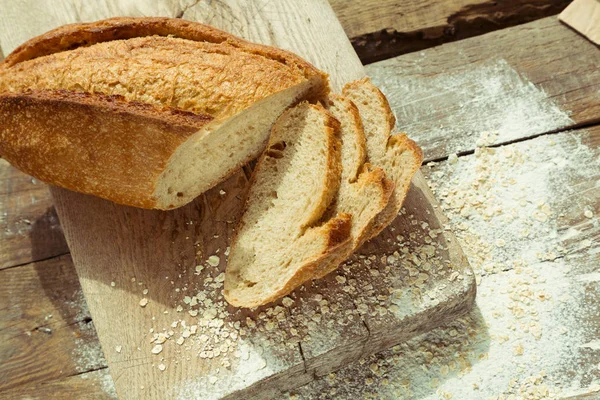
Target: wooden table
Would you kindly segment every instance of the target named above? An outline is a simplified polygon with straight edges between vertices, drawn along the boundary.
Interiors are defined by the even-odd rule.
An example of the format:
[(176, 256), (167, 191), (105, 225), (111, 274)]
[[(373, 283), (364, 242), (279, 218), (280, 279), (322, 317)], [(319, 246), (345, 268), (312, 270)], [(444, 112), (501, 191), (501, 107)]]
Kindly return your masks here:
[[(367, 71), (389, 97), (402, 127), (424, 147), (427, 160), (436, 162), (423, 168), (480, 279), (478, 307), (465, 318), (346, 368), (296, 391), (296, 398), (501, 398), (512, 394), (519, 398), (598, 398), (600, 377), (600, 318), (598, 314), (600, 243), (600, 149), (600, 80), (598, 48), (550, 16), (564, 8), (565, 1), (488, 2), (469, 0), (407, 2), (390, 0), (382, 2), (331, 2), (364, 62), (405, 54), (366, 66)], [(0, 398), (115, 398), (113, 386), (46, 186), (27, 177), (0, 160), (0, 224), (0, 378)], [(174, 2), (172, 16), (182, 15), (188, 6)], [(0, 16), (0, 30), (3, 18), (19, 18), (9, 10)], [(475, 35), (475, 37), (427, 49), (440, 43)]]

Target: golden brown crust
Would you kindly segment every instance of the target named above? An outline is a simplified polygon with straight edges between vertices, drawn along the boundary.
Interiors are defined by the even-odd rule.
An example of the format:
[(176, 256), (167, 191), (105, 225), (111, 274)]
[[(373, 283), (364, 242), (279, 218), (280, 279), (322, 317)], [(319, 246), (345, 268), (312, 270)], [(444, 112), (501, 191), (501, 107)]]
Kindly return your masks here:
[(176, 108), (202, 114), (209, 114), (220, 120), (235, 114), (252, 104), (281, 90), (303, 82), (307, 79), (298, 71), (278, 62), (258, 55), (245, 53), (228, 44), (214, 44), (170, 37), (152, 36), (100, 43), (90, 46), (53, 54), (20, 63), (0, 72), (0, 92), (21, 92), (31, 89), (67, 90), (71, 91), (122, 95), (126, 100)]
[[(116, 17), (95, 22), (65, 25), (34, 38), (15, 49), (0, 65), (0, 69), (11, 67), (18, 63), (47, 55), (108, 41), (148, 36), (172, 36), (199, 42), (220, 43), (226, 43), (248, 53), (257, 54), (283, 63), (302, 72), (305, 77), (320, 76), (326, 82), (327, 75), (293, 53), (273, 47), (252, 43), (210, 26), (181, 19), (158, 17), (133, 18), (129, 17)], [(322, 93), (315, 93), (315, 97), (325, 95), (329, 87), (324, 87)]]
[[(122, 101), (119, 97), (61, 91), (37, 91), (24, 94), (0, 94), (0, 154), (18, 168), (43, 181), (79, 192), (90, 193), (124, 204), (145, 208), (153, 208), (156, 200), (152, 198), (156, 178), (162, 171), (169, 155), (191, 134), (210, 121), (210, 117), (172, 110), (158, 110), (153, 106)], [(97, 126), (98, 130), (91, 132), (89, 126)], [(127, 184), (127, 190), (122, 189)]]

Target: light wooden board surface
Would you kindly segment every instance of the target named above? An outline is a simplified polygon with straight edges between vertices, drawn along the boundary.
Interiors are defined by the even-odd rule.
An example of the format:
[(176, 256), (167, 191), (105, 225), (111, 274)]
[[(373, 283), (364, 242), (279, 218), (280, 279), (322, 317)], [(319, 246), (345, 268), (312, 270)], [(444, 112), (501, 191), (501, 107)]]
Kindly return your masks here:
[(574, 0), (559, 16), (559, 20), (568, 25), (597, 45), (600, 45), (600, 3), (595, 0)]
[[(206, 278), (216, 279), (225, 264), (223, 256), (246, 182), (246, 176), (241, 173), (188, 206), (171, 213), (151, 212), (118, 206), (105, 201), (61, 190), (54, 190), (56, 205), (75, 263), (117, 390), (122, 398), (173, 398), (200, 395), (206, 398), (220, 398), (241, 390), (248, 396), (274, 395), (280, 391), (305, 383), (346, 363), (437, 326), (468, 309), (474, 297), (474, 276), (465, 272), (466, 262), (450, 233), (443, 231), (440, 212), (432, 206), (431, 195), (419, 173), (407, 202), (407, 215), (398, 219), (388, 234), (377, 239), (365, 250), (372, 259), (360, 260), (342, 273), (297, 291), (292, 297), (293, 303), (281, 309), (289, 318), (269, 319), (273, 310), (261, 310), (249, 314), (228, 308), (223, 303), (218, 284), (207, 283)], [(292, 3), (232, 2), (211, 5), (203, 3), (177, 11), (187, 18), (208, 22), (249, 39), (293, 50), (331, 74), (333, 86), (339, 89), (344, 82), (363, 76), (363, 69), (327, 2), (316, 1), (303, 8)], [(213, 303), (200, 308), (198, 317), (225, 324), (224, 328), (202, 327), (180, 347), (173, 343), (181, 332), (165, 343), (161, 354), (151, 355), (150, 328), (156, 333), (169, 328), (174, 321), (187, 320), (188, 326), (198, 321), (175, 308), (186, 294), (193, 295), (202, 289), (202, 282), (215, 288), (204, 291)], [(204, 333), (211, 343), (223, 330), (248, 333), (221, 351), (228, 356), (203, 358), (196, 356)], [(397, 236), (410, 228), (415, 237), (403, 239), (402, 247), (414, 249), (417, 258), (412, 262), (427, 264), (429, 273), (414, 277), (410, 268), (402, 272), (397, 266), (404, 256), (392, 254), (399, 249)], [(196, 276), (192, 271), (212, 254), (221, 256), (219, 268), (206, 268)], [(144, 308), (138, 304), (146, 288), (149, 302)], [(74, 22), (72, 14), (65, 13), (60, 22)], [(363, 288), (363, 281), (376, 274), (380, 275)], [(217, 309), (218, 317), (206, 317), (209, 309)], [(258, 322), (256, 328), (246, 322), (247, 315)], [(102, 11), (90, 19), (105, 17)], [(11, 39), (2, 38), (3, 48)], [(424, 243), (425, 238), (439, 248)], [(426, 222), (427, 227), (413, 228)], [(240, 321), (242, 329), (233, 326)], [(208, 351), (223, 347), (214, 345)], [(432, 235), (430, 229), (441, 231)], [(417, 287), (410, 286), (416, 279)]]
[(600, 53), (597, 47), (561, 23), (554, 16), (531, 23), (444, 45), (424, 52), (413, 53), (366, 66), (367, 72), (387, 95), (402, 127), (412, 134), (424, 149), (427, 160), (436, 159), (458, 152), (472, 151), (478, 135), (483, 131), (498, 132), (496, 143), (505, 143), (557, 130), (598, 123), (600, 112)]

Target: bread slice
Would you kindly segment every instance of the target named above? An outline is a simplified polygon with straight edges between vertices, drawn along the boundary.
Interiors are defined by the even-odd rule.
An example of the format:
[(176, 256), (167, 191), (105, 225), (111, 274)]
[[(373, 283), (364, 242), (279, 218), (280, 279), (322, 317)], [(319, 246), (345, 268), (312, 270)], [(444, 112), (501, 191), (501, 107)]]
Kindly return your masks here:
[(387, 178), (394, 182), (395, 186), (387, 205), (376, 218), (367, 236), (371, 238), (378, 234), (394, 220), (400, 210), (409, 188), (412, 177), (420, 167), (423, 159), (422, 150), (404, 134), (391, 135), (395, 122), (395, 118), (386, 98), (380, 90), (372, 84), (368, 77), (364, 79), (348, 83), (343, 90), (343, 95), (354, 103), (357, 107), (362, 120), (366, 139), (367, 157), (369, 163), (384, 170)]
[(33, 39), (15, 50), (0, 66), (0, 154), (18, 168), (44, 181), (73, 190), (106, 198), (116, 202), (146, 208), (170, 209), (183, 205), (224, 179), (244, 164), (258, 156), (266, 144), (272, 124), (285, 109), (303, 99), (319, 98), (328, 92), (327, 76), (292, 53), (270, 47), (250, 43), (208, 26), (178, 19), (160, 18), (115, 18), (88, 24), (68, 25)]
[(366, 162), (367, 156), (365, 136), (361, 119), (357, 108), (353, 102), (339, 95), (330, 94), (327, 104), (327, 108), (335, 118), (339, 120), (341, 125), (341, 162), (342, 168), (340, 188), (334, 201), (328, 211), (328, 215), (336, 215), (340, 213), (352, 214), (351, 239), (350, 245), (342, 247), (336, 252), (331, 254), (330, 259), (323, 262), (317, 274), (316, 279), (322, 277), (334, 270), (359, 247), (368, 239), (374, 222), (379, 213), (385, 208), (393, 191), (394, 183), (387, 179), (383, 170), (372, 166)]
[(339, 122), (320, 105), (301, 104), (283, 113), (274, 125), (266, 150), (260, 158), (253, 172), (247, 196), (246, 207), (238, 226), (231, 247), (226, 273), (224, 295), (230, 304), (242, 307), (253, 307), (264, 304), (283, 296), (309, 279), (314, 278), (318, 269), (329, 256), (350, 243), (350, 215), (342, 213), (329, 218), (323, 217), (327, 209), (338, 192), (341, 176)]

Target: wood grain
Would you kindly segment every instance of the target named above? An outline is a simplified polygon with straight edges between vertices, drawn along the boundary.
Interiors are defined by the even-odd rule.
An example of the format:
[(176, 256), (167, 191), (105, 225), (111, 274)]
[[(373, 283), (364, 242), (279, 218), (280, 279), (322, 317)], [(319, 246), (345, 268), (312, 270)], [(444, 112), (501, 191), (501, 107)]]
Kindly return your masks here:
[(443, 158), (452, 153), (472, 151), (480, 134), (484, 132), (499, 132), (495, 143), (504, 143), (559, 130), (598, 123), (600, 113), (600, 54), (597, 47), (552, 17), (500, 31), (369, 65), (366, 71), (387, 95), (398, 118), (398, 128), (407, 131), (423, 147), (427, 160)]
[(478, 35), (557, 14), (569, 4), (570, 0), (502, 0), (498, 1), (480, 0), (450, 0), (438, 2), (423, 0), (416, 1), (406, 0), (383, 0), (376, 3), (360, 0), (331, 0), (334, 9), (362, 62), (366, 64), (403, 54), (418, 51), (445, 43)]
[(12, 167), (4, 160), (0, 159), (0, 222), (0, 269), (29, 263), (67, 253), (68, 249), (57, 217), (54, 209), (48, 186), (42, 182), (36, 180)]
[[(514, 396), (519, 399), (528, 397), (523, 390), (531, 376), (550, 371), (542, 384), (556, 395), (541, 398), (589, 399), (597, 397), (599, 387), (592, 384), (599, 379), (597, 342), (600, 338), (600, 320), (598, 313), (600, 282), (600, 164), (592, 162), (600, 157), (600, 126), (543, 136), (497, 148), (490, 160), (471, 154), (463, 156), (455, 162), (444, 161), (422, 169), (442, 200), (442, 207), (448, 206), (451, 223), (476, 273), (482, 275), (478, 288), (477, 305), (467, 316), (398, 346), (344, 367), (333, 376), (318, 380), (294, 391), (300, 400), (373, 398), (382, 399), (418, 398), (487, 399)], [(543, 199), (553, 213), (546, 222), (526, 220), (535, 206), (525, 208), (508, 200), (521, 193), (527, 193), (526, 199), (537, 205)], [(465, 193), (465, 204), (471, 196), (484, 198), (481, 209), (466, 217), (459, 215), (460, 200), (454, 208), (445, 193), (457, 187), (457, 199)], [(489, 219), (477, 215), (487, 207), (502, 207), (502, 212)], [(486, 180), (469, 172), (486, 171), (485, 166), (495, 172)], [(523, 226), (532, 229), (528, 237), (510, 234)], [(493, 245), (498, 237), (506, 241), (502, 249)], [(523, 355), (513, 353), (515, 345), (523, 345)], [(490, 185), (498, 197), (485, 197)], [(503, 219), (508, 215), (519, 215), (508, 222)], [(513, 164), (503, 156), (514, 154)], [(367, 276), (361, 277), (366, 282), (375, 278)], [(487, 249), (477, 241), (492, 245)], [(473, 182), (481, 183), (467, 190)], [(499, 165), (497, 160), (507, 160)]]
[[(441, 2), (400, 0), (390, 0), (378, 1), (376, 5), (369, 1), (349, 0), (331, 0), (331, 4), (345, 31), (363, 63), (369, 63), (453, 41), (524, 23), (548, 16), (557, 14), (566, 7), (570, 0), (502, 0), (498, 1), (482, 0), (445, 0)], [(18, 4), (6, 8), (0, 18), (0, 26), (9, 26), (15, 18), (21, 18), (25, 9), (33, 24), (18, 31), (8, 33), (7, 44), (1, 47), (12, 50), (14, 42), (19, 44), (31, 37), (73, 20), (84, 21), (112, 16), (116, 14), (134, 16), (147, 15), (180, 16), (197, 1), (191, 0), (161, 0), (154, 2), (143, 2), (132, 0), (106, 0), (88, 8), (79, 0), (63, 1), (51, 6), (51, 0), (20, 0)]]
[(600, 3), (593, 0), (574, 0), (559, 16), (559, 20), (572, 28), (587, 38), (595, 44), (600, 46)]
[[(165, 398), (200, 395), (206, 398), (275, 395), (281, 391), (307, 382), (361, 356), (440, 324), (447, 318), (467, 310), (475, 297), (473, 276), (464, 273), (465, 261), (449, 233), (441, 234), (440, 246), (445, 248), (438, 257), (448, 259), (462, 279), (443, 285), (437, 303), (429, 302), (409, 308), (399, 315), (388, 315), (377, 324), (379, 312), (368, 312), (370, 320), (367, 325), (356, 311), (355, 296), (333, 296), (346, 288), (335, 276), (326, 277), (318, 294), (305, 287), (292, 296), (295, 307), (285, 305), (286, 313), (292, 314), (295, 308), (314, 306), (313, 297), (322, 296), (336, 312), (321, 316), (318, 323), (310, 324), (298, 314), (293, 318), (277, 321), (277, 329), (270, 328), (261, 315), (269, 315), (269, 309), (251, 312), (222, 307), (224, 325), (244, 322), (247, 315), (257, 321), (257, 329), (247, 328), (250, 333), (242, 339), (251, 354), (247, 358), (232, 359), (230, 367), (221, 367), (213, 360), (196, 357), (197, 350), (181, 350), (170, 341), (158, 357), (150, 353), (149, 328), (159, 331), (181, 319), (192, 325), (196, 320), (175, 310), (185, 294), (174, 287), (201, 289), (203, 280), (216, 278), (225, 266), (223, 255), (247, 182), (245, 174), (239, 174), (189, 205), (173, 212), (153, 212), (121, 207), (99, 199), (53, 188), (56, 205), (75, 263), (117, 390), (122, 398)], [(183, 12), (183, 17), (205, 21), (252, 40), (275, 45), (295, 51), (331, 74), (334, 87), (339, 89), (343, 82), (363, 76), (362, 67), (327, 2), (315, 1), (302, 7), (293, 2), (230, 2), (198, 3)], [(413, 205), (432, 200), (422, 176), (418, 174), (410, 197)], [(439, 227), (439, 215), (420, 206), (413, 217)], [(220, 250), (221, 254), (219, 268), (206, 268), (197, 275), (190, 272)], [(390, 287), (372, 285), (371, 295), (391, 300)], [(376, 259), (393, 250), (394, 242), (372, 245), (379, 250)], [(204, 289), (214, 304), (223, 304), (220, 291)], [(402, 287), (402, 282), (394, 269), (388, 268), (388, 276)], [(58, 19), (61, 23), (77, 21), (68, 11)], [(441, 273), (429, 283), (435, 287), (442, 284), (445, 274)], [(148, 289), (146, 307), (139, 305), (143, 289)], [(300, 341), (290, 338), (291, 329), (301, 332)], [(361, 271), (358, 267), (348, 271), (349, 277)], [(2, 43), (16, 43), (10, 38), (2, 38)], [(164, 372), (158, 368), (159, 362), (167, 365)], [(228, 383), (215, 385), (209, 378)], [(103, 9), (93, 19), (105, 17)], [(62, 4), (56, 10), (67, 9)]]
[(92, 372), (66, 377), (68, 378), (46, 381), (19, 387), (11, 390), (0, 392), (0, 400), (29, 400), (33, 399), (60, 400), (71, 398), (79, 400), (116, 400), (117, 398), (111, 378), (107, 368), (103, 368)]
[[(30, 392), (32, 396), (49, 395), (50, 391), (44, 394), (44, 383), (37, 383), (30, 386), (28, 385), (24, 386), (22, 385), (9, 390), (8, 392), (3, 392), (0, 394), (0, 398), (20, 398), (15, 396), (19, 393), (21, 389), (26, 395), (22, 397), (28, 398)], [(70, 382), (63, 385), (58, 383), (63, 381), (61, 380), (52, 382), (52, 386), (47, 386), (51, 388), (56, 388), (56, 390), (60, 390), (57, 388), (60, 386), (69, 393), (73, 393), (69, 389), (68, 384), (77, 385), (79, 381), (75, 380), (76, 377), (71, 378), (66, 378), (64, 382)], [(572, 217), (566, 218), (561, 222), (561, 226), (567, 231), (571, 223), (572, 224), (576, 224), (585, 223), (585, 220), (578, 214), (579, 221), (575, 219), (575, 213)], [(588, 190), (594, 187), (594, 182), (581, 183), (574, 183), (573, 187), (584, 192), (588, 195), (589, 199), (591, 199), (590, 195), (594, 193)], [(597, 147), (600, 142), (600, 136), (596, 133), (588, 137), (587, 135), (585, 138), (585, 143), (593, 147)], [(581, 255), (577, 252), (578, 242), (576, 241), (571, 241), (566, 245), (570, 246), (569, 248), (573, 250), (572, 257), (574, 257), (574, 260), (578, 260)], [(74, 284), (72, 278), (66, 278), (64, 284), (66, 285), (56, 291), (70, 291), (72, 286), (77, 285), (76, 281)], [(594, 285), (592, 282), (587, 284), (589, 294), (586, 299), (587, 302), (591, 302), (596, 301), (597, 297), (592, 296), (591, 294), (594, 293)], [(561, 197), (556, 199), (557, 204), (562, 204), (570, 202), (573, 199), (567, 196), (565, 197)], [(593, 259), (587, 260), (589, 261), (578, 263), (581, 265), (595, 266), (597, 262), (595, 264)], [(569, 398), (594, 398), (595, 394), (591, 394), (589, 395), (584, 395), (572, 397)], [(37, 366), (36, 368), (44, 369), (46, 367), (46, 363), (41, 362), (34, 364)], [(57, 353), (61, 351), (68, 353), (69, 349), (65, 350), (61, 348), (55, 347), (53, 351)], [(64, 276), (70, 276), (74, 277), (74, 271), (72, 270), (69, 272), (64, 272)], [(43, 276), (43, 274), (37, 275), (30, 274), (29, 276), (33, 278), (38, 279)], [(56, 358), (59, 365), (64, 365), (62, 364), (63, 357), (53, 357)], [(589, 367), (592, 368), (594, 367), (593, 360), (589, 360), (590, 362)], [(392, 75), (399, 72), (391, 69), (389, 72)], [(349, 297), (342, 289), (337, 293), (343, 294)], [(306, 307), (310, 310), (314, 308), (309, 303)], [(480, 123), (481, 119), (475, 119), (473, 123)], [(61, 398), (60, 395), (61, 391), (57, 391), (57, 398)], [(100, 398), (102, 391), (98, 391), (99, 395), (95, 398)], [(30, 306), (31, 302), (25, 302), (29, 305), (26, 307), (22, 307), (25, 309)], [(71, 361), (67, 361), (63, 364), (68, 366)], [(14, 304), (20, 304), (18, 303), (22, 300), (17, 299)], [(93, 394), (93, 387), (84, 390), (90, 390)], [(327, 383), (323, 380), (324, 387), (327, 387)], [(52, 354), (47, 352), (42, 352), (42, 354)], [(36, 391), (30, 391), (32, 386)], [(587, 367), (587, 363), (586, 365), (582, 365), (582, 368)], [(45, 291), (41, 296), (46, 296)], [(35, 377), (38, 373), (31, 374)], [(319, 282), (319, 284), (325, 284), (323, 280), (323, 282)], [(85, 388), (85, 386), (80, 386), (81, 389)], [(20, 381), (24, 383), (27, 381), (26, 380)], [(595, 253), (597, 258), (599, 253)], [(320, 392), (315, 391), (315, 395)], [(573, 134), (579, 134), (577, 131)], [(66, 356), (65, 360), (69, 360)], [(79, 396), (83, 395), (80, 392)], [(591, 235), (590, 238), (594, 238)], [(1, 305), (6, 303), (0, 303)], [(588, 73), (584, 71), (583, 73)], [(35, 302), (32, 303), (35, 305)]]
[[(596, 178), (585, 181), (575, 181), (568, 183), (561, 195), (557, 196), (553, 199), (552, 208), (558, 210), (566, 208), (572, 211), (559, 218), (559, 237), (564, 237), (570, 228), (580, 229), (584, 236), (561, 241), (559, 245), (564, 246), (570, 260), (576, 265), (569, 280), (569, 285), (587, 287), (585, 296), (577, 299), (592, 309), (600, 294), (592, 281), (585, 281), (587, 274), (593, 273), (600, 260), (600, 252), (595, 251), (600, 238), (600, 230), (584, 217), (582, 210), (588, 208), (594, 210), (594, 215), (600, 215), (598, 207), (600, 195)], [(17, 285), (6, 284), (12, 288), (6, 298), (12, 298), (15, 305), (19, 304), (20, 314), (7, 314), (7, 323), (19, 321), (22, 315), (38, 315), (26, 328), (35, 327), (49, 311), (38, 310), (40, 304), (51, 304), (47, 297), (57, 293), (68, 293), (79, 287), (74, 267), (60, 269), (60, 278), (53, 283), (54, 289), (50, 291), (35, 289), (44, 286), (40, 282), (51, 270), (46, 268), (38, 274), (26, 273), (17, 275), (15, 270), (10, 270), (23, 281), (34, 281)], [(56, 398), (61, 398), (59, 394), (72, 393), (71, 385), (94, 394), (98, 393), (97, 398), (103, 399), (104, 392), (98, 386), (87, 388), (87, 381), (66, 377), (47, 384), (56, 391)], [(576, 138), (580, 138), (583, 144), (591, 148), (600, 157), (600, 126), (568, 133), (570, 143), (576, 143)], [(6, 392), (0, 392), (0, 398), (10, 399), (38, 395), (44, 391), (45, 381), (29, 384), (24, 380), (22, 385), (16, 386)], [(69, 371), (69, 366), (76, 362), (76, 356), (73, 360), (60, 354), (69, 354), (69, 348), (54, 347), (51, 351), (42, 351), (41, 354), (57, 354), (53, 358), (56, 370)], [(327, 379), (323, 379), (300, 392), (318, 394), (328, 386)], [(591, 314), (580, 315), (580, 322), (584, 321), (591, 328), (599, 326), (600, 321)], [(581, 367), (578, 371), (594, 371), (597, 364), (592, 356), (588, 361), (582, 361)], [(32, 377), (42, 372), (36, 372), (35, 368), (43, 370), (48, 366), (42, 358), (34, 367), (28, 370)], [(544, 168), (549, 161), (540, 161), (548, 158), (542, 150), (536, 158), (538, 168)], [(593, 245), (586, 253), (580, 250), (581, 239), (589, 239)], [(480, 307), (486, 308), (496, 300), (492, 297), (478, 299)], [(301, 308), (291, 310), (292, 316), (296, 315), (295, 311), (315, 311), (309, 304), (303, 304)], [(573, 208), (573, 197), (569, 194), (577, 191), (585, 194), (577, 200), (577, 206)], [(345, 292), (338, 288), (335, 296), (350, 296)], [(593, 394), (571, 397), (575, 399), (593, 398)], [(588, 341), (593, 341), (595, 330), (590, 328)], [(326, 281), (315, 282), (319, 292)], [(373, 280), (368, 275), (361, 273), (361, 279)], [(388, 373), (390, 380), (398, 376), (390, 371)], [(364, 342), (356, 343), (356, 347), (362, 349)], [(14, 297), (14, 293), (24, 293), (21, 297)], [(29, 293), (39, 293), (34, 299)], [(0, 285), (0, 291), (5, 292), (6, 288)], [(502, 290), (503, 286), (499, 284), (498, 291)], [(71, 310), (70, 315), (79, 313)], [(475, 364), (474, 371), (480, 371)], [(319, 371), (319, 366), (315, 364), (315, 369)]]
[(36, 384), (47, 380), (65, 377), (105, 366), (100, 346), (77, 279), (73, 265), (69, 256), (62, 256), (45, 261), (0, 271), (0, 304), (2, 308), (0, 315), (0, 392), (26, 384)]

